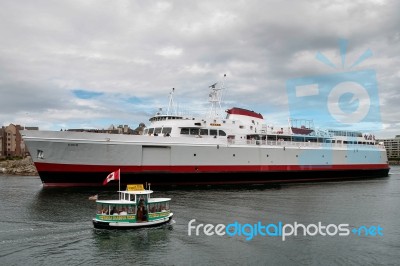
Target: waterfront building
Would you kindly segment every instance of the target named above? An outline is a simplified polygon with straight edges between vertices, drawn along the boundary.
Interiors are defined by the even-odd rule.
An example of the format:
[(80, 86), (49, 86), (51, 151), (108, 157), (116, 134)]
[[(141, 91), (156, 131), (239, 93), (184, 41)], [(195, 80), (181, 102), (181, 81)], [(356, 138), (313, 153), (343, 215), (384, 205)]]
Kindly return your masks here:
[(399, 161), (400, 159), (400, 135), (396, 135), (395, 138), (386, 139), (382, 139), (378, 141), (383, 142), (386, 149), (388, 160)]
[(11, 157), (23, 157), (26, 155), (27, 151), (25, 144), (20, 133), (21, 130), (38, 130), (38, 127), (25, 127), (18, 125), (11, 124), (8, 126), (4, 126), (0, 128), (0, 158)]
[(5, 157), (4, 148), (3, 150), (4, 145), (3, 142), (4, 144), (4, 139), (3, 134), (4, 136), (4, 130), (2, 126), (0, 129), (0, 159), (4, 157)]

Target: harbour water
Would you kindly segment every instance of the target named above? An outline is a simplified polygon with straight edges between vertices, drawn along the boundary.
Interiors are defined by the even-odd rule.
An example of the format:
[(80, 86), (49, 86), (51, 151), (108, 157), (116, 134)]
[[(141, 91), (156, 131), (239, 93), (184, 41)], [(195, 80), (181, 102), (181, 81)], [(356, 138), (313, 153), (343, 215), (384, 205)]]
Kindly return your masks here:
[[(116, 192), (101, 188), (79, 189), (65, 189), (43, 188), (38, 177), (29, 177), (0, 175), (0, 265), (197, 265), (225, 264), (234, 265), (329, 265), (333, 264), (372, 265), (378, 264), (393, 265), (400, 264), (400, 166), (393, 166), (388, 178), (349, 181), (258, 186), (215, 187), (182, 189), (172, 188), (158, 192), (156, 187), (152, 187), (156, 196), (172, 198), (171, 206), (174, 216), (173, 223), (156, 228), (122, 231), (94, 230), (91, 221), (95, 214), (95, 202), (87, 200), (90, 195), (97, 194), (102, 198), (114, 197)], [(197, 237), (194, 230), (188, 236), (188, 222), (196, 218), (192, 225), (205, 224), (257, 224), (259, 220), (263, 224), (292, 224), (296, 222), (307, 225), (321, 223), (325, 225), (349, 224), (349, 228), (381, 226), (383, 235), (350, 234), (345, 236), (300, 235), (288, 236), (283, 242), (282, 237), (256, 235), (252, 240), (246, 240), (246, 236), (215, 235), (207, 236), (201, 229)]]

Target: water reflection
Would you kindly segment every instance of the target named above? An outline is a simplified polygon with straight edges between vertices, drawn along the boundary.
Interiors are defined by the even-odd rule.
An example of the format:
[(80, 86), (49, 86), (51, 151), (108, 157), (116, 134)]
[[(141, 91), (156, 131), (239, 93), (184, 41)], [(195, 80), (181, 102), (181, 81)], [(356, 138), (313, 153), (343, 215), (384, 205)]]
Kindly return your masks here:
[[(106, 257), (116, 263), (120, 260), (123, 264), (128, 258), (133, 263), (136, 261), (147, 262), (151, 261), (148, 254), (163, 250), (166, 247), (171, 244), (171, 235), (173, 235), (174, 228), (172, 223), (153, 228), (146, 228), (126, 230), (108, 230), (94, 229), (92, 235), (94, 242), (94, 249), (95, 257)], [(158, 260), (163, 257), (161, 253), (154, 256)]]

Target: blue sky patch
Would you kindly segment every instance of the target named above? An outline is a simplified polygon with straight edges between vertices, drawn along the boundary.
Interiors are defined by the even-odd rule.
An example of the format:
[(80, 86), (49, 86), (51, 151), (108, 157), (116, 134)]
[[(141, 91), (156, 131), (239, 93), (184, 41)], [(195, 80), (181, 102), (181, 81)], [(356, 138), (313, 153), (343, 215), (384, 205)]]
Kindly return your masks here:
[(83, 99), (89, 99), (97, 97), (102, 95), (105, 93), (99, 92), (88, 91), (86, 90), (76, 89), (72, 91), (74, 95), (78, 98)]
[(135, 97), (131, 97), (127, 99), (127, 102), (133, 104), (138, 104), (143, 103), (143, 99), (139, 98), (134, 96)]

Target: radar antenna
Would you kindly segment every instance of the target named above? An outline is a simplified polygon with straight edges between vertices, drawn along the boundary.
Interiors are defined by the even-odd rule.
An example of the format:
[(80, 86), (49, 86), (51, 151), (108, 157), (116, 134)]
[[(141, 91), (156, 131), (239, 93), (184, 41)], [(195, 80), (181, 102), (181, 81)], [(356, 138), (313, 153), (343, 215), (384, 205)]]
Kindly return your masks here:
[(218, 82), (215, 83), (209, 86), (211, 90), (209, 94), (209, 101), (211, 104), (209, 113), (209, 117), (214, 118), (220, 117), (222, 113), (222, 105), (221, 107), (223, 93), (225, 82), (226, 74), (224, 74), (224, 79), (220, 87), (218, 88), (217, 86)]

